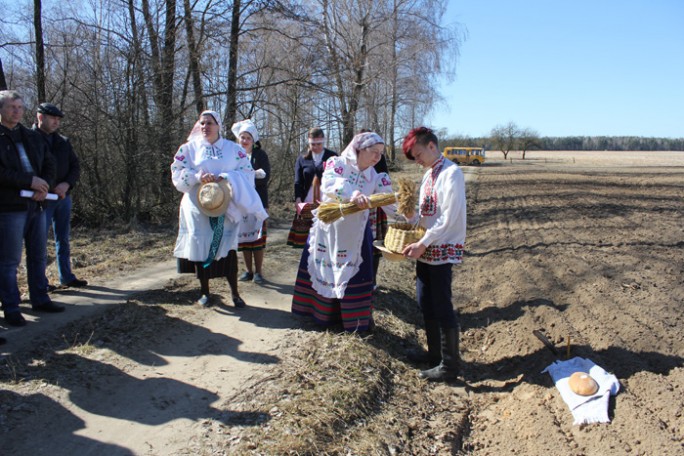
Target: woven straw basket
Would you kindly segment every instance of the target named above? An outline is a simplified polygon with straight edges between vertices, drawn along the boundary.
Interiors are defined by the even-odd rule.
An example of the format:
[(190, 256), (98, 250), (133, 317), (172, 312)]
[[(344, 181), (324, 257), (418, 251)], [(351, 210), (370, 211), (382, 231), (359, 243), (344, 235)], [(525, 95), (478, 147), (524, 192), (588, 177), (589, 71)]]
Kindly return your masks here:
[(408, 245), (421, 239), (425, 233), (425, 229), (421, 227), (405, 223), (398, 223), (388, 227), (388, 230), (384, 240), (384, 246), (389, 250), (393, 252), (400, 253)]

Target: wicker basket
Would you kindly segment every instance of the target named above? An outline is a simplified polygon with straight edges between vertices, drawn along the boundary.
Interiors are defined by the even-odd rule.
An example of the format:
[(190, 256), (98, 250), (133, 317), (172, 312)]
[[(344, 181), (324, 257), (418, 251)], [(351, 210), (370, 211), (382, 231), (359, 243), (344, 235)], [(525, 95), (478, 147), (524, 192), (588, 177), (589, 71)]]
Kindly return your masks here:
[(400, 253), (408, 245), (421, 239), (425, 233), (425, 229), (419, 226), (403, 223), (397, 223), (388, 227), (388, 230), (384, 240), (384, 245), (389, 251)]

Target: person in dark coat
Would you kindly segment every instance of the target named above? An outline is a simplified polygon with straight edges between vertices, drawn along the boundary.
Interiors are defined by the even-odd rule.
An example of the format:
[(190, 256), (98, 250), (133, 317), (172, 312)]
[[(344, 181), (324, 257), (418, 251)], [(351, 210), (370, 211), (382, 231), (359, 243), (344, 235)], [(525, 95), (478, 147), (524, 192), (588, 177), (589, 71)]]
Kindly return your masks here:
[[(257, 129), (251, 120), (247, 119), (234, 124), (231, 129), (238, 142), (246, 152), (255, 171), (255, 187), (265, 210), (268, 211), (268, 182), (271, 172), (270, 163), (266, 151), (262, 149)], [(264, 280), (262, 271), (266, 245), (267, 233), (267, 220), (263, 220), (261, 235), (257, 240), (250, 242), (240, 242), (237, 249), (243, 253), (246, 270), (239, 278), (240, 281), (253, 281), (258, 284), (262, 284)]]
[(297, 248), (304, 248), (313, 220), (302, 216), (300, 212), (303, 203), (318, 203), (315, 198), (320, 186), (320, 182), (324, 169), (324, 164), (329, 158), (338, 155), (333, 151), (325, 148), (325, 134), (321, 128), (312, 128), (308, 134), (308, 149), (298, 157), (295, 164), (294, 191), (296, 212), (291, 229), (288, 236), (287, 245)]
[(55, 179), (55, 163), (44, 141), (39, 134), (20, 124), (25, 108), (20, 94), (11, 90), (0, 91), (0, 299), (6, 323), (11, 326), (25, 326), (26, 322), (19, 308), (20, 296), (17, 281), (17, 270), (21, 260), (22, 248), (26, 244), (26, 262), (30, 301), (34, 311), (61, 312), (65, 307), (53, 302), (48, 295), (48, 283), (45, 273), (47, 257), (46, 245), (45, 217), (42, 206)]
[[(74, 275), (71, 269), (70, 246), (70, 226), (72, 207), (71, 191), (80, 177), (80, 165), (69, 139), (58, 133), (63, 113), (58, 107), (50, 103), (41, 103), (37, 111), (37, 122), (33, 127), (45, 141), (55, 161), (57, 173), (54, 186), (51, 191), (59, 196), (57, 201), (47, 201), (45, 205), (46, 233), (52, 225), (55, 242), (55, 246), (60, 285), (70, 287), (83, 287), (87, 285), (87, 281), (79, 279)], [(49, 284), (49, 290), (55, 290), (55, 286)]]

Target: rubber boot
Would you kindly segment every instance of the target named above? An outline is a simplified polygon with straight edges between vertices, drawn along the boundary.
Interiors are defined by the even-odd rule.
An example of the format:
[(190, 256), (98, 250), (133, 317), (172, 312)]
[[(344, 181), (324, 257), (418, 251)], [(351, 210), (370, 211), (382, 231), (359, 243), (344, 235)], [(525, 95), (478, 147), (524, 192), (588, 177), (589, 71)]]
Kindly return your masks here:
[(419, 376), (430, 381), (446, 381), (455, 379), (459, 373), (459, 332), (458, 328), (441, 328), (441, 349), (442, 359), (439, 365), (431, 369), (420, 372)]
[(428, 348), (426, 352), (422, 347), (410, 350), (407, 354), (407, 358), (414, 363), (420, 363), (432, 365), (438, 364), (441, 360), (441, 350), (440, 333), (441, 335), (440, 325), (438, 320), (425, 320), (425, 329)]

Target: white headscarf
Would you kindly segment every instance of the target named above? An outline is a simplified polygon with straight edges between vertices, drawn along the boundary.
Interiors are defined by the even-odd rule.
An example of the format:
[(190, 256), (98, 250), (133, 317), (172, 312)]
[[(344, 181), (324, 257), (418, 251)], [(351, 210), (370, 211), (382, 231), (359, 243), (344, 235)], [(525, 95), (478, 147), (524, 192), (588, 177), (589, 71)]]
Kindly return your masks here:
[(240, 134), (246, 131), (251, 135), (255, 144), (259, 140), (259, 136), (255, 125), (250, 119), (246, 119), (239, 122), (234, 123), (231, 128), (232, 133), (234, 134), (237, 139), (239, 139)]
[(355, 164), (357, 163), (358, 151), (371, 147), (377, 144), (385, 144), (383, 139), (376, 133), (372, 132), (364, 132), (356, 135), (340, 155)]
[(187, 139), (190, 142), (197, 139), (202, 137), (200, 121), (203, 116), (211, 116), (215, 120), (218, 125), (219, 131), (219, 138), (221, 137), (222, 125), (221, 117), (216, 111), (206, 110), (201, 113), (198, 119), (194, 125)]

